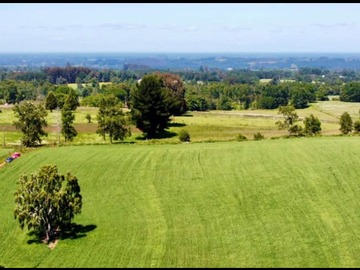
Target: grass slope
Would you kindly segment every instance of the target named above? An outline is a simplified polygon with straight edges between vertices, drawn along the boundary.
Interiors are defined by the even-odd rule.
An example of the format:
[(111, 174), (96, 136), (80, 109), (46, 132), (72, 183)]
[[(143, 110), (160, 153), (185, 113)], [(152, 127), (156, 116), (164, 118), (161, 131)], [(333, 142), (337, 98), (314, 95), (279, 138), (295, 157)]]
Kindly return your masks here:
[[(47, 148), (26, 153), (20, 158), (0, 169), (0, 239), (0, 265), (7, 267), (169, 267), (360, 267), (360, 198), (360, 172), (358, 168), (360, 145), (359, 137), (324, 137), (240, 142), (200, 143), (169, 145), (106, 145)], [(69, 171), (78, 177), (83, 197), (83, 212), (74, 219), (76, 223), (84, 227), (76, 239), (61, 239), (53, 251), (43, 244), (34, 243), (26, 231), (22, 231), (13, 217), (14, 195), (19, 174), (35, 172), (42, 164), (57, 164), (61, 173)]]

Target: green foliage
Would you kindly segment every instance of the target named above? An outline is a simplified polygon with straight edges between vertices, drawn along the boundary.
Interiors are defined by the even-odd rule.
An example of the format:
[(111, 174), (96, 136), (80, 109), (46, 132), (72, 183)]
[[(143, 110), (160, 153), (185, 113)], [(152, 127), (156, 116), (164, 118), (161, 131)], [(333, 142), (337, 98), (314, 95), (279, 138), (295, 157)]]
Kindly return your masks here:
[(167, 101), (168, 103), (168, 109), (171, 115), (179, 116), (183, 114), (187, 111), (187, 106), (185, 98), (185, 87), (182, 80), (179, 75), (168, 73), (163, 73), (157, 72), (156, 75), (160, 77), (164, 86), (168, 91), (169, 96)]
[(356, 133), (360, 133), (360, 120), (356, 120), (353, 125), (354, 131)]
[(348, 112), (345, 112), (341, 115), (340, 120), (340, 129), (343, 134), (347, 134), (353, 130), (353, 124), (352, 119)]
[(259, 132), (258, 132), (254, 134), (254, 140), (260, 140), (264, 139), (264, 136)]
[(258, 107), (264, 109), (274, 109), (279, 107), (280, 106), (284, 106), (288, 104), (289, 94), (289, 92), (288, 85), (275, 84), (275, 85), (270, 84), (268, 85), (263, 86), (258, 102)]
[(231, 110), (233, 109), (231, 103), (231, 99), (225, 96), (222, 96), (219, 100), (219, 102), (217, 108), (217, 109), (222, 110)]
[(37, 106), (30, 102), (27, 101), (20, 104), (16, 104), (13, 109), (15, 116), (18, 120), (13, 122), (14, 126), (18, 129), (20, 129), (24, 136), (21, 139), (23, 145), (27, 147), (32, 146), (36, 146), (37, 144), (41, 144), (42, 139), (40, 138), (43, 136), (47, 136), (47, 132), (42, 129), (48, 125), (45, 118), (47, 116), (47, 112), (43, 106), (39, 105)]
[(136, 125), (141, 131), (145, 133), (147, 138), (151, 138), (155, 137), (157, 133), (164, 131), (169, 125), (171, 113), (168, 108), (171, 102), (171, 97), (168, 90), (164, 86), (160, 77), (154, 74), (150, 74), (143, 77), (140, 83), (136, 84), (136, 88), (133, 89), (131, 93), (131, 111), (132, 117)]
[(288, 106), (280, 106), (279, 109), (278, 114), (283, 114), (284, 120), (282, 121), (278, 121), (275, 123), (278, 127), (280, 129), (287, 129), (289, 133), (289, 135), (299, 135), (301, 132), (302, 128), (296, 124), (295, 123), (300, 120), (299, 119), (294, 107), (290, 105)]
[(190, 142), (190, 135), (188, 131), (186, 130), (180, 130), (180, 131), (178, 135), (180, 141), (183, 142)]
[(77, 178), (69, 173), (65, 176), (58, 173), (58, 169), (56, 165), (43, 165), (37, 173), (30, 174), (30, 176), (24, 174), (20, 176), (18, 183), (18, 188), (14, 195), (16, 206), (14, 212), (14, 217), (18, 219), (22, 230), (27, 224), (27, 229), (33, 231), (40, 239), (44, 237), (47, 242), (53, 240), (61, 230), (67, 228), (70, 224), (75, 215), (81, 213), (82, 201), (82, 197), (80, 194), (80, 188)]
[(188, 110), (193, 111), (206, 111), (210, 108), (209, 107), (207, 100), (204, 97), (196, 95), (192, 95), (188, 97), (186, 103), (187, 101)]
[(97, 94), (93, 95), (87, 96), (81, 99), (81, 106), (99, 107), (100, 105), (101, 100), (103, 99), (105, 95), (103, 94)]
[(46, 97), (45, 102), (45, 108), (51, 112), (52, 112), (52, 110), (56, 109), (58, 105), (57, 99), (53, 91), (50, 91)]
[(80, 107), (79, 99), (78, 101), (78, 96), (73, 89), (71, 89), (65, 101), (64, 107), (66, 104), (69, 108), (69, 109), (74, 111), (79, 105)]
[(353, 82), (349, 82), (343, 85), (340, 92), (340, 99), (341, 101), (350, 102), (360, 102), (360, 82), (356, 81), (351, 81)]
[(61, 118), (62, 122), (61, 133), (65, 138), (65, 142), (69, 141), (73, 141), (74, 137), (76, 137), (78, 133), (74, 127), (73, 124), (75, 117), (74, 112), (66, 102), (65, 104), (61, 111)]
[(317, 100), (322, 101), (327, 101), (329, 100), (328, 95), (329, 90), (327, 86), (321, 85), (318, 89), (316, 95)]
[(119, 102), (118, 98), (112, 95), (108, 95), (110, 96), (106, 96), (101, 100), (97, 117), (98, 123), (98, 127), (96, 132), (100, 135), (105, 139), (106, 134), (108, 134), (111, 143), (115, 140), (124, 140), (125, 137), (131, 136), (131, 130), (127, 125), (127, 121), (120, 102)]
[(111, 94), (116, 96), (122, 103), (126, 104), (130, 97), (130, 88), (128, 84), (122, 83), (113, 83), (111, 84), (105, 84), (101, 86), (101, 92), (105, 94), (105, 95), (109, 95)]
[(247, 137), (244, 135), (240, 133), (240, 134), (237, 135), (236, 140), (239, 141), (243, 141), (247, 140)]
[(304, 126), (304, 133), (308, 135), (315, 135), (320, 133), (321, 131), (321, 123), (319, 119), (312, 114), (310, 114), (310, 116), (305, 117), (304, 122), (303, 120)]
[(68, 97), (68, 95), (64, 93), (60, 92), (59, 93), (55, 92), (55, 94), (57, 101), (57, 107), (58, 105), (59, 109), (62, 109)]

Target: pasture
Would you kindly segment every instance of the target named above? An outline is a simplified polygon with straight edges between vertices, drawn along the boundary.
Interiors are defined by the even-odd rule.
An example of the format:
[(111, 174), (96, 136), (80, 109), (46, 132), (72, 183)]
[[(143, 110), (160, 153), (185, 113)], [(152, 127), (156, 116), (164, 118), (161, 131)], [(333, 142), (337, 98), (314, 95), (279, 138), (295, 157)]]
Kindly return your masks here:
[[(194, 143), (153, 145), (124, 144), (57, 147), (47, 147), (28, 152), (21, 157), (0, 169), (0, 237), (2, 241), (0, 248), (0, 265), (7, 267), (71, 268), (144, 267), (262, 267), (315, 267), (360, 267), (360, 221), (359, 208), (360, 178), (359, 163), (360, 139), (356, 136), (320, 137), (237, 142)], [(22, 231), (13, 216), (16, 182), (20, 175), (33, 173), (43, 164), (57, 164), (61, 174), (69, 171), (78, 177), (83, 199), (82, 213), (73, 220), (78, 225), (78, 235), (61, 239), (53, 250), (29, 237), (26, 230)]]

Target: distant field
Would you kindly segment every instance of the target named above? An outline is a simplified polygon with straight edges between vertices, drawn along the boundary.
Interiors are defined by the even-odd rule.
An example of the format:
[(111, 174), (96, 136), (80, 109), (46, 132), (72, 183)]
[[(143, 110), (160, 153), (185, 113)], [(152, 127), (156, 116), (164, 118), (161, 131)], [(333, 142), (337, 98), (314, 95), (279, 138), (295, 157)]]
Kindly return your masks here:
[[(0, 169), (0, 214), (1, 218), (0, 235), (0, 264), (8, 268), (36, 267), (43, 268), (184, 268), (238, 268), (247, 267), (270, 268), (360, 268), (360, 202), (359, 137), (339, 137), (300, 138), (241, 142), (194, 143), (159, 145), (103, 145), (42, 148), (28, 153)], [(13, 217), (14, 195), (17, 180), (22, 173), (30, 174), (44, 164), (57, 164), (61, 173), (69, 171), (78, 177), (83, 197), (83, 211), (73, 221), (85, 228), (76, 239), (61, 239), (52, 251), (43, 244), (31, 243), (32, 238), (22, 231)]]
[[(258, 80), (262, 83), (268, 83), (273, 79), (269, 78), (262, 78), (264, 79), (260, 79)], [(280, 82), (295, 82), (295, 80), (287, 79), (288, 80), (281, 79)]]
[[(68, 83), (67, 85), (75, 90), (79, 89), (78, 88), (77, 83)], [(111, 84), (111, 82), (99, 82), (99, 86), (101, 87), (103, 85), (107, 84)], [(87, 85), (84, 83), (81, 85), (84, 87)]]
[[(224, 111), (190, 112), (183, 116), (177, 116), (172, 118), (172, 122), (166, 136), (160, 140), (156, 140), (146, 141), (142, 140), (142, 132), (133, 126), (132, 131), (133, 135), (125, 140), (127, 142), (134, 142), (143, 144), (160, 142), (163, 143), (175, 143), (179, 142), (177, 135), (180, 130), (185, 129), (189, 131), (192, 141), (196, 142), (205, 141), (225, 141), (234, 140), (240, 132), (249, 139), (253, 139), (254, 133), (259, 132), (267, 138), (279, 137), (287, 134), (286, 130), (278, 130), (275, 122), (282, 119), (282, 115), (278, 114), (278, 109), (272, 110), (240, 110)], [(319, 118), (322, 123), (322, 135), (333, 135), (340, 134), (339, 127), (339, 119), (342, 113), (346, 111), (352, 116), (354, 121), (360, 118), (360, 103), (342, 102), (338, 101), (322, 101), (312, 104), (308, 108), (295, 110), (302, 121), (306, 116), (313, 114)], [(98, 109), (90, 107), (79, 107), (75, 113), (75, 127), (79, 133), (72, 144), (101, 143), (109, 143), (95, 133), (97, 128), (97, 122), (96, 118)], [(12, 124), (15, 119), (13, 113), (11, 106), (2, 106), (2, 113), (0, 113), (0, 132), (6, 132), (6, 144), (20, 144), (21, 133), (14, 128)], [(44, 137), (44, 143), (49, 144), (56, 144), (59, 140), (59, 133), (61, 118), (61, 112), (55, 110), (47, 115), (48, 126), (46, 129), (49, 133), (49, 137)], [(85, 116), (88, 112), (91, 116), (92, 122), (88, 123)], [(63, 139), (60, 135), (60, 142), (63, 143)], [(4, 140), (0, 135), (0, 141)]]

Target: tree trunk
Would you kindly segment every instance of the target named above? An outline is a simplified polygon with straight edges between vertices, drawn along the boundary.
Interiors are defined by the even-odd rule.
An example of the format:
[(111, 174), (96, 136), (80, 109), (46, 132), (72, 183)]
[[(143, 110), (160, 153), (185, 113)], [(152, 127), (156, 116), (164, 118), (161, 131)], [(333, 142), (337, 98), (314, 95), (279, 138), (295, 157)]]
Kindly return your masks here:
[(47, 228), (45, 231), (46, 235), (45, 241), (47, 242), (45, 243), (49, 243), (50, 239), (51, 231), (51, 227), (50, 223), (48, 223)]

